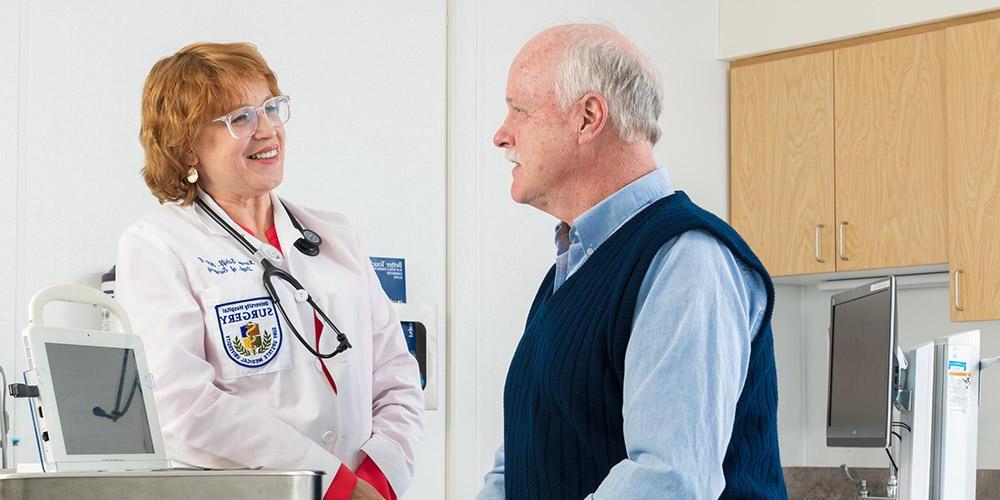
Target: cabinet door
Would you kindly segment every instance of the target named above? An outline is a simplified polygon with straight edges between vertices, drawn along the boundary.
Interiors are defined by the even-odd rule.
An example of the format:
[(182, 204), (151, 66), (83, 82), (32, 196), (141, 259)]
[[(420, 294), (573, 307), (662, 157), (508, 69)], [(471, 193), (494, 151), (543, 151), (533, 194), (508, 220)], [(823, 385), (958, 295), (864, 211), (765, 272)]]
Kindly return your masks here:
[(834, 220), (833, 173), (833, 61), (830, 51), (731, 69), (730, 108), (731, 166), (731, 224), (746, 240), (772, 274), (778, 276), (835, 271), (833, 227)]
[(952, 320), (963, 321), (1000, 319), (1000, 20), (995, 19), (950, 28), (946, 30), (948, 64), (947, 71), (948, 130), (949, 144), (949, 219), (950, 229), (949, 262), (952, 273)]
[(838, 243), (837, 271), (943, 263), (947, 261), (947, 190), (944, 67), (945, 43), (943, 30), (838, 49), (835, 53), (836, 175), (836, 204)]

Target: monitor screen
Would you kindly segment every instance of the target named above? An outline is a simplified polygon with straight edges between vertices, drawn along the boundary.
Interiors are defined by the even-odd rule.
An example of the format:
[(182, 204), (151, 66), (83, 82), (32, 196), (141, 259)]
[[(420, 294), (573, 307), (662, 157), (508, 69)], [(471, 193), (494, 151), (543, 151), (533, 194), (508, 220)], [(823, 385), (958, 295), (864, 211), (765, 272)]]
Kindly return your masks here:
[(837, 295), (832, 303), (827, 442), (829, 446), (858, 447), (884, 447), (888, 445), (890, 422), (893, 360), (892, 356), (895, 346), (895, 288), (889, 281), (881, 283)]
[(133, 349), (52, 343), (46, 343), (48, 362), (67, 455), (118, 454), (152, 454), (154, 450), (142, 389), (137, 373), (135, 355)]

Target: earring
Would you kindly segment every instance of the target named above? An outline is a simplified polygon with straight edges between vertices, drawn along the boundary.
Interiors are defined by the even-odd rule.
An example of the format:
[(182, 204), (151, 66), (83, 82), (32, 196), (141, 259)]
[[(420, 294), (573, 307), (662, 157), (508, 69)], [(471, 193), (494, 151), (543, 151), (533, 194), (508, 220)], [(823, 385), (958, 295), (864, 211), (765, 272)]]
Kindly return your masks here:
[(195, 184), (199, 179), (199, 175), (197, 170), (193, 165), (188, 171), (186, 178), (187, 182), (191, 184)]

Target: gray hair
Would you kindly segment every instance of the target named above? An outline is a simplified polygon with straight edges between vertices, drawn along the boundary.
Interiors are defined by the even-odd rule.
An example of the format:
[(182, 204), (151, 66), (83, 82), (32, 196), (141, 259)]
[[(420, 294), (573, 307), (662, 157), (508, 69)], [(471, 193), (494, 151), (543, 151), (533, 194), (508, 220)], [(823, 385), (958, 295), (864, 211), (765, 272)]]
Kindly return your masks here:
[(569, 41), (556, 73), (555, 86), (557, 100), (562, 109), (566, 109), (588, 92), (600, 93), (608, 102), (610, 120), (624, 141), (633, 143), (643, 140), (655, 145), (661, 134), (657, 121), (661, 111), (662, 99), (659, 79), (653, 69), (642, 59), (642, 55), (605, 36), (578, 33)]

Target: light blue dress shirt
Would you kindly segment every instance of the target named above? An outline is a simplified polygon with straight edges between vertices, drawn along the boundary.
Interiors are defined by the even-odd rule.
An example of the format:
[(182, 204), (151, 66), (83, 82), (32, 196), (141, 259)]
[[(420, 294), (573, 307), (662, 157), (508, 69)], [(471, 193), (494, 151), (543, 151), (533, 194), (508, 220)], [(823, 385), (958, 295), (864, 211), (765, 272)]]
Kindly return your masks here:
[[(762, 278), (735, 259), (727, 247), (705, 231), (689, 231), (667, 242), (655, 256), (640, 287), (631, 335), (626, 352), (623, 397), (624, 436), (628, 458), (614, 466), (588, 500), (613, 500), (640, 498), (702, 499), (717, 498), (725, 487), (722, 465), (733, 428), (736, 405), (746, 379), (751, 343), (760, 326), (766, 307), (766, 291)], [(667, 172), (659, 168), (628, 185), (582, 214), (572, 228), (561, 222), (555, 229), (556, 259), (555, 290), (585, 263), (590, 255), (622, 225), (650, 204), (673, 193)], [(504, 456), (502, 444), (496, 455), (494, 468), (487, 475), (479, 500), (504, 499)]]

